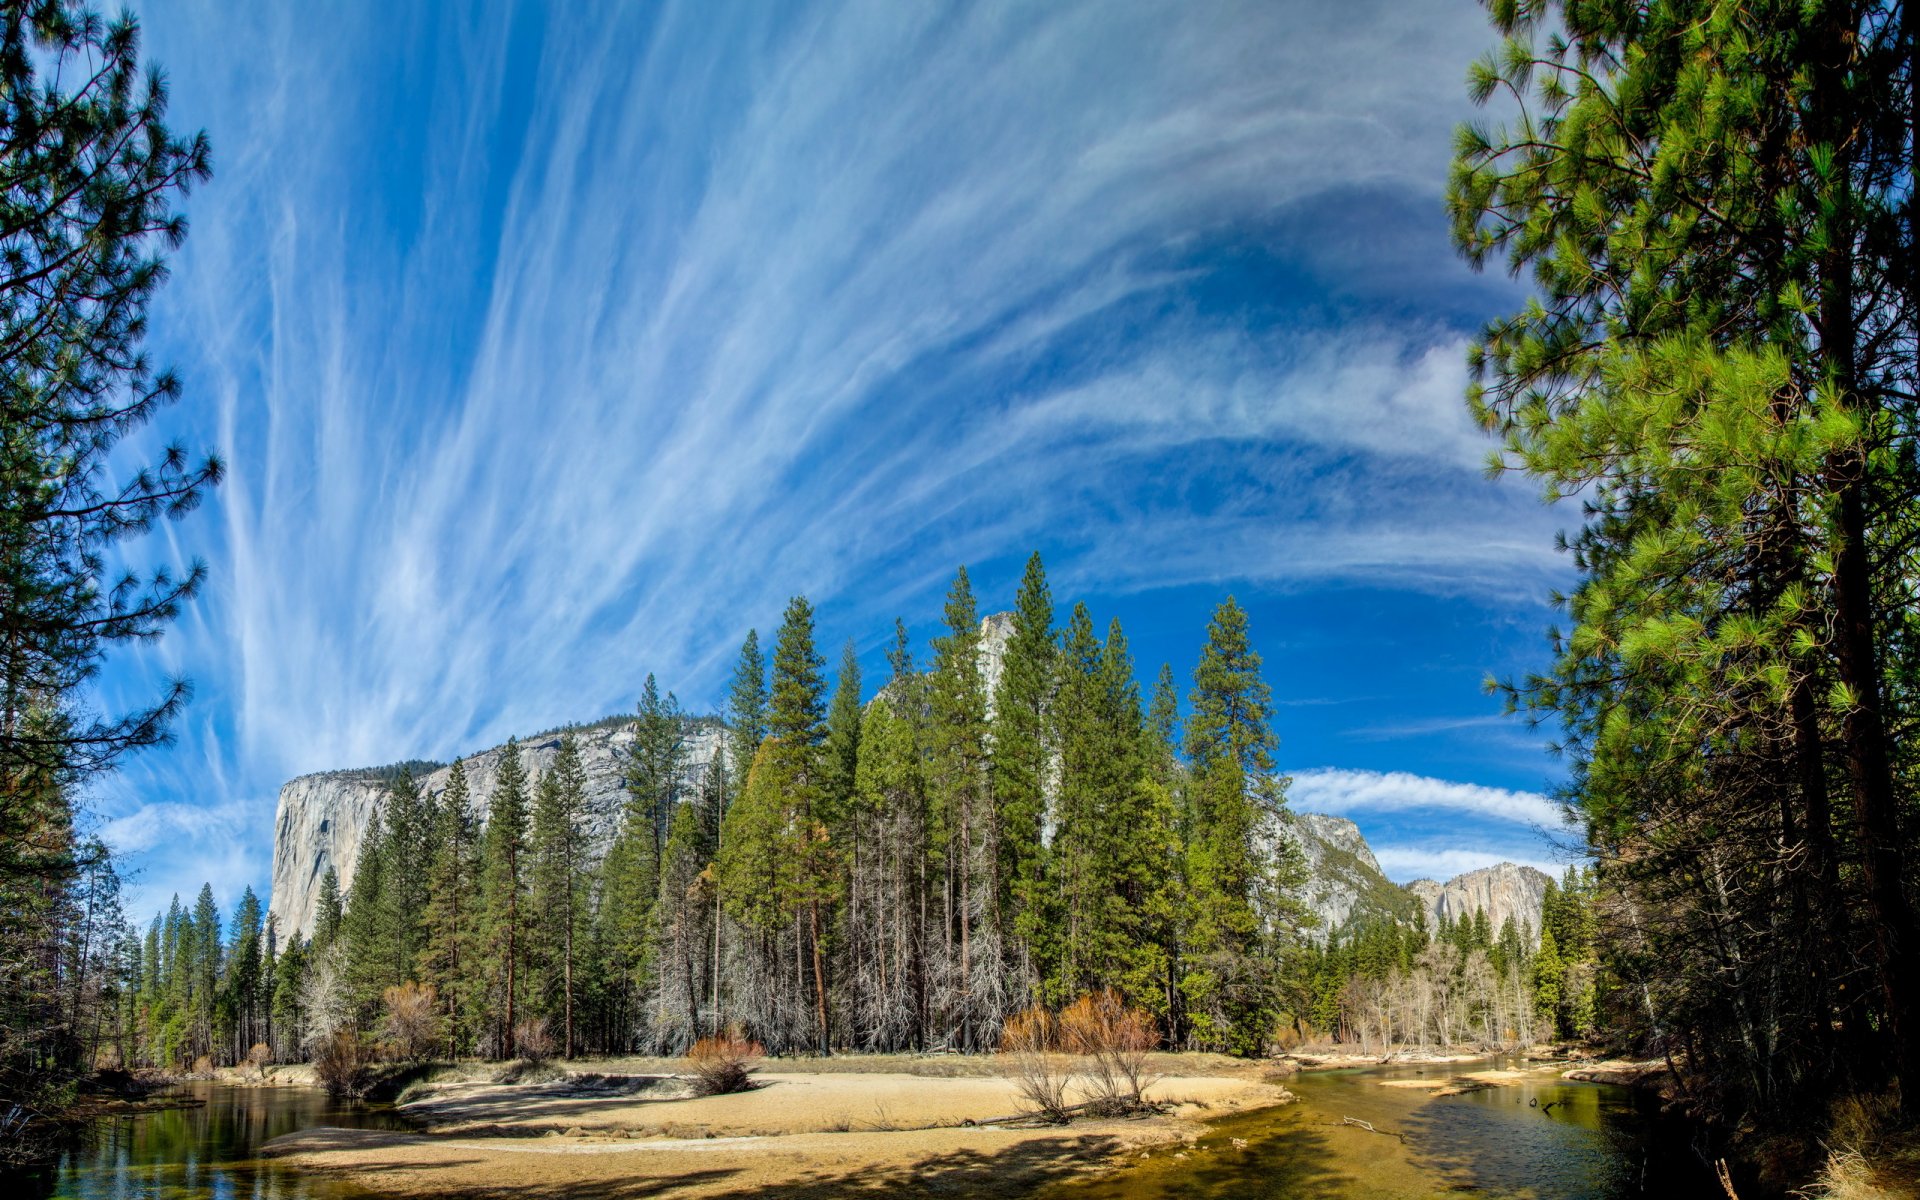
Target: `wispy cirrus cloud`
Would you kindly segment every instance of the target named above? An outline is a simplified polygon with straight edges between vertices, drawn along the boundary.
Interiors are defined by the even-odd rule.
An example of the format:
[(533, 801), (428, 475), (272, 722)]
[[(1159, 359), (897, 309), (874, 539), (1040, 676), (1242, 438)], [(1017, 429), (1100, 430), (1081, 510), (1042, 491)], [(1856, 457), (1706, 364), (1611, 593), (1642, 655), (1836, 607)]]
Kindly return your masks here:
[[(1498, 283), (1469, 285), (1436, 232), (1451, 122), (1466, 113), (1459, 75), (1489, 36), (1472, 6), (1201, 4), (634, 6), (241, 5), (202, 0), (151, 9), (148, 44), (175, 81), (175, 120), (210, 127), (220, 173), (191, 203), (194, 228), (155, 314), (158, 348), (184, 368), (191, 398), (178, 417), (228, 453), (233, 471), (211, 511), (169, 532), (168, 553), (214, 563), (210, 592), (168, 639), (127, 656), (105, 683), (108, 700), (136, 694), (163, 670), (194, 674), (201, 692), (174, 752), (140, 758), (101, 797), (129, 847), (156, 805), (205, 802), (255, 819), (202, 832), (226, 854), (264, 856), (277, 784), (302, 771), (473, 749), (527, 728), (624, 708), (652, 670), (698, 709), (714, 701), (738, 638), (800, 590), (869, 642), (901, 611), (932, 611), (955, 563), (1009, 560), (979, 582), (1006, 588), (1026, 548), (1046, 552), (1058, 595), (1139, 593), (1203, 583), (1279, 590), (1364, 585), (1528, 606), (1565, 572), (1530, 490), (1484, 482), (1483, 445), (1462, 409), (1464, 329)], [(193, 877), (194, 856), (153, 841), (152, 877)]]

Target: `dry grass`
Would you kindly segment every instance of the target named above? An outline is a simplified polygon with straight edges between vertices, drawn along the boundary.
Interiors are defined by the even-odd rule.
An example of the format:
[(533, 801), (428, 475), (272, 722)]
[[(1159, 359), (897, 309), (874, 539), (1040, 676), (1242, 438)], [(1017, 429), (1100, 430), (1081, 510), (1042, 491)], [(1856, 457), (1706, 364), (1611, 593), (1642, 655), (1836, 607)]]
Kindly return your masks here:
[(1829, 1154), (1813, 1185), (1798, 1194), (1810, 1200), (1903, 1200), (1920, 1194), (1920, 1131), (1902, 1125), (1899, 1115), (1900, 1099), (1897, 1090), (1884, 1093), (1848, 1096), (1834, 1105), (1829, 1126)]

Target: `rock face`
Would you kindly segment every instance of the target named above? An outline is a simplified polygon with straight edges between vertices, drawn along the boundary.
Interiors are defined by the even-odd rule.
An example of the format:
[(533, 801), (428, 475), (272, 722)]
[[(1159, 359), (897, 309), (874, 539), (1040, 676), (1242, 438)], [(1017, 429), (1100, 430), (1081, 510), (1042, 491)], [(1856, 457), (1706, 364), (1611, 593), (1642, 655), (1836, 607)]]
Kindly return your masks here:
[(1437, 926), (1443, 917), (1454, 924), (1480, 910), (1487, 911), (1495, 936), (1509, 918), (1528, 931), (1528, 941), (1536, 941), (1541, 925), (1543, 898), (1550, 877), (1535, 868), (1505, 862), (1459, 875), (1443, 884), (1422, 878), (1404, 886), (1425, 908), (1430, 926)]
[[(364, 834), (388, 787), (380, 771), (338, 771), (299, 777), (282, 786), (277, 806), (270, 909), (281, 937), (311, 934), (323, 877), (330, 866), (335, 870), (343, 896), (350, 886)], [(598, 852), (611, 844), (626, 797), (623, 780), (633, 735), (630, 722), (604, 723), (575, 730), (587, 782), (587, 834)], [(689, 731), (682, 789), (689, 792), (723, 745), (723, 732), (716, 723), (697, 721)], [(499, 746), (464, 759), (472, 804), (483, 820), (505, 746)], [(532, 786), (550, 769), (562, 735), (556, 731), (521, 741), (520, 750)], [(451, 766), (424, 775), (419, 781), (422, 792), (436, 797), (444, 792)]]
[(1412, 895), (1387, 880), (1356, 824), (1344, 818), (1286, 809), (1287, 830), (1301, 850), (1308, 869), (1308, 881), (1303, 899), (1318, 918), (1318, 927), (1307, 932), (1315, 942), (1324, 942), (1329, 934), (1355, 923), (1387, 919), (1411, 922), (1419, 904)]

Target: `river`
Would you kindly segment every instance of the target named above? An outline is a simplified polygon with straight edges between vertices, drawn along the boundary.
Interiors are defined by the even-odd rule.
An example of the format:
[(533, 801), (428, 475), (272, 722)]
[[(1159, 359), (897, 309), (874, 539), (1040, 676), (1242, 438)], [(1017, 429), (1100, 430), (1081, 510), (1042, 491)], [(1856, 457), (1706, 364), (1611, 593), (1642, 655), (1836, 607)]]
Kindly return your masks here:
[[(1443, 1097), (1423, 1088), (1382, 1086), (1394, 1082), (1443, 1081), (1466, 1071), (1524, 1066), (1514, 1062), (1484, 1062), (1397, 1066), (1300, 1073), (1286, 1083), (1299, 1102), (1222, 1119), (1193, 1148), (1159, 1153), (1118, 1173), (1059, 1185), (1043, 1194), (1055, 1200), (1139, 1200), (1259, 1197), (1289, 1200), (1394, 1200), (1460, 1195), (1568, 1200), (1625, 1200), (1639, 1196), (1667, 1200), (1717, 1200), (1724, 1195), (1711, 1172), (1688, 1147), (1686, 1127), (1659, 1117), (1648, 1098), (1618, 1086), (1570, 1082), (1539, 1072), (1515, 1083)], [(1348, 1118), (1369, 1123), (1374, 1131), (1344, 1122)]]
[[(1112, 1174), (1056, 1185), (1044, 1194), (1052, 1200), (1156, 1200), (1160, 1198), (1269, 1197), (1281, 1200), (1436, 1197), (1467, 1193), (1488, 1197), (1551, 1197), (1557, 1200), (1624, 1200), (1629, 1197), (1706, 1198), (1721, 1195), (1712, 1177), (1686, 1147), (1684, 1131), (1661, 1121), (1629, 1090), (1535, 1075), (1520, 1083), (1440, 1098), (1420, 1089), (1380, 1086), (1396, 1080), (1444, 1079), (1462, 1071), (1500, 1064), (1478, 1063), (1312, 1072), (1288, 1081), (1299, 1103), (1223, 1118), (1193, 1148), (1168, 1148)], [(283, 1134), (322, 1124), (402, 1128), (405, 1122), (385, 1107), (335, 1105), (317, 1090), (192, 1083), (181, 1090), (201, 1104), (103, 1120), (92, 1142), (22, 1186), (0, 1178), (6, 1197), (32, 1200), (354, 1200), (364, 1193), (261, 1160), (259, 1147)], [(1341, 1122), (1348, 1117), (1372, 1124), (1378, 1133)]]
[(317, 1088), (243, 1087), (211, 1082), (190, 1082), (171, 1092), (203, 1103), (101, 1119), (87, 1143), (69, 1152), (54, 1168), (26, 1178), (24, 1185), (0, 1176), (0, 1194), (20, 1200), (354, 1200), (365, 1193), (310, 1176), (259, 1158), (259, 1148), (275, 1137), (314, 1126), (406, 1127), (387, 1106), (336, 1104)]

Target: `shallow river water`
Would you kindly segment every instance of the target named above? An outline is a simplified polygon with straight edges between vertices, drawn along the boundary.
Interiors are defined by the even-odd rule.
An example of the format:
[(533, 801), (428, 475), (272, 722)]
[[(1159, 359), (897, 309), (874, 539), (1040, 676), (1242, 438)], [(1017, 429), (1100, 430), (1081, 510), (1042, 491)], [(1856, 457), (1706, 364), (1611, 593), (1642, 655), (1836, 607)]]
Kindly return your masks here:
[[(1194, 1148), (1167, 1148), (1107, 1176), (1057, 1185), (1042, 1194), (1055, 1200), (1158, 1200), (1162, 1198), (1398, 1198), (1470, 1195), (1591, 1200), (1715, 1197), (1720, 1189), (1686, 1145), (1684, 1131), (1656, 1119), (1627, 1089), (1536, 1076), (1527, 1082), (1441, 1098), (1422, 1090), (1380, 1086), (1393, 1079), (1438, 1079), (1493, 1064), (1373, 1068), (1303, 1074), (1288, 1082), (1300, 1103), (1224, 1118)], [(402, 1129), (404, 1123), (385, 1107), (335, 1105), (316, 1090), (195, 1083), (183, 1090), (202, 1104), (104, 1120), (90, 1144), (69, 1154), (57, 1167), (24, 1181), (0, 1178), (0, 1195), (21, 1200), (354, 1200), (363, 1193), (259, 1159), (260, 1146), (286, 1133), (325, 1124)], [(1341, 1123), (1346, 1116), (1370, 1122), (1380, 1133)]]
[[(1724, 1195), (1711, 1173), (1689, 1147), (1685, 1128), (1659, 1118), (1645, 1100), (1626, 1088), (1566, 1081), (1543, 1072), (1516, 1084), (1439, 1097), (1430, 1090), (1381, 1086), (1389, 1081), (1445, 1080), (1465, 1071), (1521, 1064), (1480, 1062), (1448, 1065), (1376, 1067), (1299, 1074), (1286, 1083), (1299, 1103), (1225, 1118), (1192, 1148), (1153, 1152), (1151, 1158), (1104, 1177), (1062, 1184), (1043, 1194), (1061, 1200), (1145, 1200), (1149, 1198), (1270, 1197), (1276, 1200), (1393, 1200), (1460, 1195), (1595, 1200), (1653, 1197), (1687, 1200)], [(1343, 1122), (1349, 1117), (1370, 1123), (1377, 1133)]]
[(258, 1158), (259, 1148), (275, 1137), (317, 1125), (405, 1128), (401, 1120), (384, 1106), (335, 1104), (316, 1088), (248, 1087), (207, 1082), (184, 1084), (178, 1093), (205, 1103), (103, 1119), (87, 1144), (71, 1152), (54, 1168), (17, 1184), (0, 1178), (0, 1194), (22, 1200), (351, 1200), (364, 1194)]

